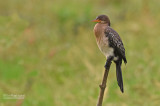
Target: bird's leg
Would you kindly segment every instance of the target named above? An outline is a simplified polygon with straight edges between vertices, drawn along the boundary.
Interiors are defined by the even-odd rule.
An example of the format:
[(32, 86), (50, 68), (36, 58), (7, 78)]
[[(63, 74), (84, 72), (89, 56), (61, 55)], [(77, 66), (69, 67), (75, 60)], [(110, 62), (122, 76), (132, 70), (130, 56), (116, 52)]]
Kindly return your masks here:
[(109, 56), (106, 61), (106, 62), (105, 66), (104, 66), (106, 70), (109, 70), (111, 64), (114, 57), (113, 56)]

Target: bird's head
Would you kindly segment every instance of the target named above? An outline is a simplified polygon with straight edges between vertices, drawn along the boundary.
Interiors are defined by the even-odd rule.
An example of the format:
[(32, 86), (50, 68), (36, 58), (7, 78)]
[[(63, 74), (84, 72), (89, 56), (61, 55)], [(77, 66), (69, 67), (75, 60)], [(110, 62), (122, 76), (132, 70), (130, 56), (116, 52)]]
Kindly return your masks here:
[(110, 21), (108, 17), (109, 16), (103, 15), (99, 15), (99, 17), (98, 15), (94, 21), (93, 19), (93, 22), (97, 22), (103, 24), (108, 24), (109, 27), (110, 25)]

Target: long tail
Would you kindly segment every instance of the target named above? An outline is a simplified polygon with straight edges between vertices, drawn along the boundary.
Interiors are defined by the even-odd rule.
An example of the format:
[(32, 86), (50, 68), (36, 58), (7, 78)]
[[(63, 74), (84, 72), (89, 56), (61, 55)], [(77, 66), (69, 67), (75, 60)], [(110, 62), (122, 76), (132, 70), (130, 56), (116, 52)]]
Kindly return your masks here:
[(123, 81), (121, 67), (121, 62), (117, 62), (116, 65), (116, 71), (117, 81), (119, 86), (122, 93), (124, 92), (123, 85)]

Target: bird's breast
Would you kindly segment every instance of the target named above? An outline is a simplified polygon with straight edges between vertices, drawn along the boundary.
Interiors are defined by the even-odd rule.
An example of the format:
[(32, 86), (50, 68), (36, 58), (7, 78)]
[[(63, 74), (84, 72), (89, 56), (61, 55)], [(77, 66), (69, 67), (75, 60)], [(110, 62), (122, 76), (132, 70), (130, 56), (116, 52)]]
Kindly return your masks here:
[(113, 56), (113, 47), (112, 49), (109, 45), (108, 37), (102, 36), (103, 37), (99, 39), (95, 39), (97, 40), (97, 44), (100, 50), (106, 57), (111, 56)]
[(96, 37), (97, 44), (100, 50), (106, 57), (111, 56), (113, 56), (113, 47), (112, 49), (109, 45), (108, 37), (105, 36), (105, 31), (107, 27), (107, 26), (102, 25), (98, 24), (96, 24), (94, 28), (94, 32)]

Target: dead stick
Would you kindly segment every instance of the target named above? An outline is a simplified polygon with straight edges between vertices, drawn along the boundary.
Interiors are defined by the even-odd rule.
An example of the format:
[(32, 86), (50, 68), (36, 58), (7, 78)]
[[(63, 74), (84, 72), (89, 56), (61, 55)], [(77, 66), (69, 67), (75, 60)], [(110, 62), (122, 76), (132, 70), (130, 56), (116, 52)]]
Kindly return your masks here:
[(107, 69), (106, 67), (105, 70), (103, 78), (101, 85), (99, 85), (100, 88), (100, 92), (98, 101), (97, 106), (102, 106), (103, 99), (104, 93), (106, 87), (107, 79), (110, 67), (111, 63), (111, 61), (109, 61), (107, 65)]

